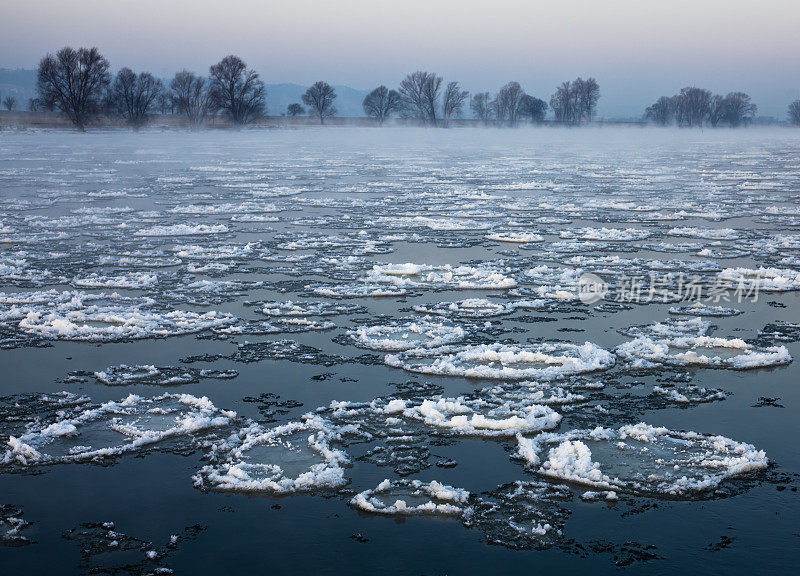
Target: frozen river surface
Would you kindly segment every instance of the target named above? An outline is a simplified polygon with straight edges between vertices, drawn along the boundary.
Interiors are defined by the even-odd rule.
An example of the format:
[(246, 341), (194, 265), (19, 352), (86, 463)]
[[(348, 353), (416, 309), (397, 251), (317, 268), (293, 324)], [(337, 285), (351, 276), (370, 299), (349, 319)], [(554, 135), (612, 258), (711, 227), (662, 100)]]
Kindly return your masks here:
[(800, 432), (797, 355), (800, 336), (800, 133), (786, 129), (698, 132), (642, 129), (475, 131), (311, 129), (295, 131), (178, 133), (0, 134), (0, 559), (4, 573), (347, 573), (462, 574), (547, 572), (747, 574), (791, 570), (798, 563)]

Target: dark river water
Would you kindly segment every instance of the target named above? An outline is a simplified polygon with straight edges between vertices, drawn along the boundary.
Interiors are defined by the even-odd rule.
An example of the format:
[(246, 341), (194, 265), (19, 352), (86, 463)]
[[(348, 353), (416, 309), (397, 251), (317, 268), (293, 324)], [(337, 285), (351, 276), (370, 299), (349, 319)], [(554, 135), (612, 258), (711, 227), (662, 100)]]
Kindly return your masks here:
[(645, 129), (521, 130), (307, 130), (182, 133), (0, 133), (0, 565), (2, 574), (300, 573), (497, 574), (540, 573), (745, 574), (793, 571), (800, 557), (798, 366), (800, 331), (800, 133), (784, 129), (700, 132)]

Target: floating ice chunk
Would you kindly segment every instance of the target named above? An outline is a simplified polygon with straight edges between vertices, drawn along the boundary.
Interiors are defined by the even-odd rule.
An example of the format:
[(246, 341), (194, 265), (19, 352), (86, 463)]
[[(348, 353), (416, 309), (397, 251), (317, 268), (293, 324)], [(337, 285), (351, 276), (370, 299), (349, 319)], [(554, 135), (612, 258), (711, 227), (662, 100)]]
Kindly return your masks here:
[(479, 299), (468, 299), (457, 302), (445, 302), (429, 305), (420, 305), (414, 306), (414, 311), (425, 314), (432, 314), (442, 316), (456, 315), (476, 318), (498, 316), (509, 314), (513, 312), (509, 307), (503, 304), (493, 302), (486, 299)]
[(715, 240), (735, 240), (741, 237), (740, 232), (729, 228), (708, 228), (686, 227), (673, 227), (666, 233), (671, 236), (697, 238)]
[(122, 267), (138, 269), (143, 268), (166, 268), (175, 266), (181, 264), (180, 258), (168, 257), (163, 252), (157, 251), (146, 251), (136, 250), (137, 251), (114, 252), (116, 253), (101, 256), (98, 261), (101, 265), (112, 265), (118, 267)]
[(313, 291), (315, 295), (333, 298), (341, 298), (352, 297), (356, 298), (365, 297), (392, 297), (405, 295), (407, 291), (405, 288), (400, 288), (376, 284), (348, 284), (335, 286), (315, 287)]
[(497, 317), (512, 314), (518, 310), (533, 309), (543, 309), (547, 307), (548, 301), (544, 299), (511, 301), (506, 303), (499, 303), (480, 298), (475, 298), (452, 302), (444, 302), (426, 305), (417, 305), (413, 307), (415, 312), (449, 317), (480, 318)]
[(9, 546), (24, 546), (32, 542), (21, 532), (31, 524), (22, 518), (23, 514), (22, 510), (14, 506), (3, 504), (0, 507), (0, 543)]
[(580, 282), (585, 270), (579, 268), (563, 268), (540, 265), (526, 271), (525, 275), (536, 284), (535, 295), (541, 298), (546, 298), (564, 300), (579, 300)]
[(500, 271), (463, 265), (459, 266), (443, 265), (437, 266), (407, 263), (401, 264), (374, 265), (372, 270), (367, 274), (367, 283), (386, 284), (399, 287), (421, 287), (471, 289), (506, 289), (515, 287), (518, 283), (513, 278), (506, 276), (504, 271)]
[(680, 307), (671, 307), (668, 313), (676, 315), (687, 315), (709, 317), (724, 317), (735, 316), (741, 314), (741, 310), (734, 308), (719, 306), (710, 306), (702, 302), (696, 302), (688, 306)]
[(375, 488), (358, 493), (350, 501), (351, 506), (360, 510), (377, 514), (397, 516), (418, 515), (432, 515), (459, 516), (464, 514), (470, 493), (465, 490), (442, 484), (434, 480), (429, 483), (424, 483), (418, 480), (399, 480), (393, 481), (386, 479)]
[(198, 260), (231, 260), (251, 258), (257, 255), (257, 243), (252, 242), (242, 245), (215, 245), (211, 246), (185, 245), (175, 247), (175, 254), (178, 258)]
[(417, 348), (433, 348), (462, 341), (466, 334), (465, 330), (459, 326), (423, 319), (415, 322), (397, 323), (380, 326), (360, 326), (348, 333), (354, 344), (359, 347), (375, 350), (392, 351), (399, 351)]
[(176, 311), (160, 313), (138, 309), (99, 309), (90, 310), (74, 310), (63, 313), (56, 312), (50, 313), (30, 312), (19, 322), (18, 327), (23, 332), (54, 340), (103, 341), (123, 340), (172, 336), (199, 332), (210, 328), (228, 325), (236, 321), (232, 316), (215, 312), (199, 313), (184, 311)]
[(156, 274), (144, 273), (131, 273), (114, 276), (108, 276), (95, 273), (82, 277), (76, 278), (72, 282), (76, 287), (105, 288), (140, 289), (154, 286), (157, 282), (158, 278)]
[(425, 400), (418, 405), (403, 409), (403, 417), (421, 420), (426, 424), (458, 435), (492, 437), (509, 437), (521, 433), (528, 433), (556, 428), (561, 420), (561, 416), (549, 407), (534, 404), (520, 405), (515, 407), (504, 405), (498, 409), (486, 408), (486, 413), (480, 413), (482, 405), (481, 401), (468, 401), (461, 397), (456, 398), (441, 398), (433, 400)]
[(170, 210), (170, 213), (191, 215), (220, 214), (240, 214), (269, 212), (278, 212), (281, 210), (273, 203), (249, 202), (245, 202), (241, 204), (226, 203), (214, 204), (203, 204), (181, 205), (175, 207)]
[(731, 366), (735, 369), (743, 370), (789, 364), (793, 360), (785, 346), (775, 346), (761, 349), (753, 349), (749, 350), (744, 354), (737, 355), (730, 359)]
[(642, 240), (649, 237), (651, 233), (645, 230), (630, 228), (621, 229), (601, 227), (602, 228), (588, 228), (583, 228), (561, 231), (560, 236), (565, 239), (578, 238), (582, 240), (593, 241), (618, 242), (638, 240)]
[(261, 492), (282, 494), (340, 488), (347, 483), (343, 467), (349, 464), (349, 459), (345, 453), (332, 447), (331, 443), (340, 439), (342, 432), (335, 429), (318, 416), (306, 414), (304, 422), (294, 422), (271, 429), (265, 429), (256, 424), (250, 424), (223, 442), (212, 445), (212, 458), (214, 463), (203, 467), (192, 477), (197, 488), (226, 491)]
[(773, 343), (778, 342), (795, 342), (800, 341), (800, 324), (786, 321), (779, 321), (767, 324), (758, 332), (759, 340)]
[(211, 332), (222, 337), (237, 335), (258, 335), (288, 333), (295, 333), (330, 330), (337, 326), (334, 322), (294, 317), (278, 318), (270, 322), (254, 320), (242, 320), (232, 325), (211, 328)]
[(592, 430), (574, 430), (563, 434), (543, 433), (532, 438), (518, 436), (518, 454), (535, 471), (544, 476), (599, 489), (625, 493), (690, 497), (715, 490), (727, 479), (765, 469), (769, 462), (764, 452), (749, 444), (737, 442), (725, 437), (700, 434), (696, 432), (678, 432), (642, 424), (621, 426), (618, 430), (597, 427)]
[(318, 302), (314, 302), (286, 301), (282, 302), (269, 301), (257, 303), (260, 308), (260, 312), (265, 315), (279, 317), (283, 316), (294, 317), (317, 316), (328, 316), (366, 312), (365, 308), (356, 305), (327, 302), (322, 301)]
[(675, 339), (691, 337), (700, 337), (707, 336), (713, 327), (710, 321), (696, 317), (689, 319), (683, 319), (669, 318), (665, 320), (646, 325), (628, 327), (618, 331), (622, 334), (632, 337), (648, 336), (654, 339)]
[(176, 310), (168, 311), (156, 307), (154, 300), (144, 297), (132, 298), (113, 293), (93, 294), (75, 291), (51, 291), (7, 294), (0, 293), (0, 321), (15, 321), (17, 331), (47, 339), (86, 341), (106, 341), (155, 338), (194, 333), (235, 323), (236, 317), (214, 311), (203, 313)]
[(231, 267), (230, 265), (219, 262), (210, 262), (203, 265), (197, 265), (189, 263), (187, 266), (187, 272), (194, 274), (198, 274), (219, 273), (228, 271)]
[(582, 500), (590, 502), (595, 501), (602, 499), (611, 502), (615, 501), (619, 499), (617, 493), (613, 491), (587, 491), (580, 495)]
[(141, 384), (147, 385), (170, 386), (195, 383), (204, 378), (213, 379), (233, 379), (239, 374), (234, 370), (200, 370), (191, 368), (163, 367), (157, 367), (153, 365), (140, 365), (130, 366), (122, 364), (92, 373), (98, 382), (110, 386), (123, 386)]
[(205, 397), (200, 398), (185, 394), (166, 394), (147, 399), (132, 394), (120, 401), (108, 402), (96, 407), (87, 409), (75, 416), (30, 429), (19, 437), (11, 436), (7, 443), (8, 447), (2, 461), (6, 463), (14, 462), (24, 465), (45, 464), (82, 461), (98, 461), (155, 444), (171, 437), (194, 434), (209, 429), (228, 425), (236, 415), (234, 412), (219, 410)]
[(692, 385), (677, 387), (671, 387), (653, 386), (653, 394), (661, 396), (676, 403), (685, 405), (702, 403), (723, 400), (727, 397), (723, 390), (715, 389), (710, 389)]
[(693, 337), (689, 336), (660, 339), (655, 339), (645, 336), (640, 336), (617, 347), (616, 352), (619, 357), (629, 362), (635, 367), (647, 367), (657, 364), (726, 368), (741, 370), (789, 364), (793, 359), (784, 345), (761, 348), (754, 347), (740, 339), (729, 339), (705, 336)]
[(484, 532), (488, 542), (518, 549), (527, 549), (532, 548), (543, 549), (553, 545), (563, 534), (562, 529), (570, 513), (564, 504), (572, 500), (572, 492), (566, 485), (540, 480), (512, 482), (501, 486), (490, 492), (472, 496), (469, 509), (465, 512), (463, 521), (466, 526), (478, 528)]
[(395, 355), (386, 355), (385, 360), (387, 365), (419, 373), (479, 378), (521, 380), (526, 379), (544, 380), (607, 369), (614, 365), (614, 355), (589, 341), (581, 345), (566, 343), (546, 343), (527, 345), (486, 344), (428, 350), (415, 349)]
[(396, 217), (392, 216), (390, 217), (381, 217), (377, 219), (376, 224), (393, 228), (407, 228), (426, 227), (432, 230), (443, 231), (471, 231), (485, 229), (490, 225), (465, 218), (432, 217), (426, 216), (410, 216)]
[[(560, 406), (584, 402), (587, 398), (582, 394), (574, 393), (566, 387), (556, 386), (549, 382), (524, 381), (520, 382), (503, 383), (496, 386), (482, 389), (479, 393), (480, 397), (487, 403), (496, 404), (507, 407), (523, 406), (531, 404), (539, 404)], [(602, 383), (594, 383), (590, 384), (571, 384), (571, 385), (588, 389), (603, 388)]]
[(224, 224), (211, 225), (207, 224), (176, 224), (174, 225), (158, 225), (150, 228), (138, 230), (134, 234), (135, 236), (154, 237), (184, 236), (205, 235), (226, 233), (230, 229)]
[(735, 288), (740, 287), (748, 292), (757, 290), (769, 292), (779, 292), (795, 290), (800, 290), (800, 272), (790, 269), (767, 268), (759, 267), (758, 269), (744, 268), (726, 268), (718, 274), (717, 279), (728, 282)]
[(487, 235), (487, 239), (501, 242), (512, 243), (527, 243), (542, 242), (545, 238), (539, 234), (531, 232), (494, 232)]

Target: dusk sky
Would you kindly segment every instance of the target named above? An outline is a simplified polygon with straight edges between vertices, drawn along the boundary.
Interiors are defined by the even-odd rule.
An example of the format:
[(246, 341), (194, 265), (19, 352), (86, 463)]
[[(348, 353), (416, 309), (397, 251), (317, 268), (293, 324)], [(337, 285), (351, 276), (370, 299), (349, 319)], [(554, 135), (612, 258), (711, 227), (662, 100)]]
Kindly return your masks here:
[(800, 3), (795, 0), (767, 0), (758, 4), (739, 0), (563, 0), (559, 2), (414, 0), (394, 1), (341, 0), (336, 2), (231, 0), (224, 3), (207, 0), (70, 1), (36, 0), (0, 0), (0, 68), (33, 68), (44, 54), (66, 45), (97, 45), (116, 69), (124, 65), (167, 77), (183, 67), (206, 73), (209, 66), (231, 52), (239, 55), (269, 83), (293, 82), (306, 84), (320, 79), (364, 89), (383, 83), (394, 87), (409, 70), (426, 69), (461, 82), (469, 91), (495, 91), (508, 80), (518, 80), (528, 92), (548, 100), (557, 83), (579, 76), (595, 76), (601, 85), (600, 115), (637, 115), (659, 95), (672, 94), (687, 85), (699, 85), (721, 93), (740, 89), (751, 94), (763, 114), (784, 116), (787, 103), (800, 96), (800, 66), (798, 62)]

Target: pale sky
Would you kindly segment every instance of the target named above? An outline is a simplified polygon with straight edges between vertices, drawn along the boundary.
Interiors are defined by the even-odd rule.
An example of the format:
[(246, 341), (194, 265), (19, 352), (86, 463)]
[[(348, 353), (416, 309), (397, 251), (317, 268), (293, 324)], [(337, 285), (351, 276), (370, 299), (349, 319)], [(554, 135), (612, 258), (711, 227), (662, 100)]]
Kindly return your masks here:
[(66, 45), (99, 47), (117, 70), (121, 65), (167, 77), (185, 67), (206, 74), (209, 66), (228, 53), (238, 54), (269, 83), (326, 81), (366, 89), (382, 84), (395, 87), (406, 73), (418, 69), (434, 71), (475, 91), (495, 91), (508, 80), (518, 80), (528, 92), (547, 100), (559, 82), (579, 76), (595, 76), (601, 85), (600, 115), (636, 115), (659, 96), (673, 94), (685, 85), (698, 85), (722, 93), (740, 89), (751, 94), (763, 113), (784, 116), (787, 103), (800, 96), (800, 0), (589, 0), (526, 1), (520, 0), (330, 0), (326, 1), (186, 0), (0, 0), (0, 66), (33, 68), (44, 54)]

